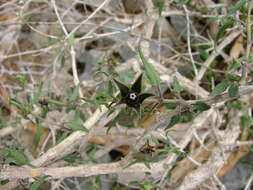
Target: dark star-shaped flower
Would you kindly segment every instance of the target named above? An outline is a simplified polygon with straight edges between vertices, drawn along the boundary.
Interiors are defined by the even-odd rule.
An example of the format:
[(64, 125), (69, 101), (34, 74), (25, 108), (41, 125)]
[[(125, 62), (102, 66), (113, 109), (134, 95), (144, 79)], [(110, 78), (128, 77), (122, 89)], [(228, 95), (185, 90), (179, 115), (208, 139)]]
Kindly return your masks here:
[(121, 99), (119, 103), (124, 103), (131, 107), (138, 108), (139, 108), (143, 101), (147, 98), (151, 96), (153, 96), (153, 94), (147, 93), (141, 93), (142, 75), (144, 74), (140, 74), (134, 83), (129, 87), (115, 79), (114, 80), (118, 87), (120, 91), (121, 95)]

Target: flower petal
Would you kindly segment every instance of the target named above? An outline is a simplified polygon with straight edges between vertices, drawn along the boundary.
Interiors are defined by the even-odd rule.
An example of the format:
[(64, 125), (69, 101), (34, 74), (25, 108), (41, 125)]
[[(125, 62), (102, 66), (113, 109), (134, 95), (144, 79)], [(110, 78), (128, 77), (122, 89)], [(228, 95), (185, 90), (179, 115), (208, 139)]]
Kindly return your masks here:
[(139, 97), (139, 101), (138, 99), (139, 103), (140, 104), (147, 98), (151, 96), (155, 96), (153, 94), (149, 93), (142, 93)]
[(137, 93), (141, 93), (142, 78), (143, 73), (141, 73), (136, 80), (133, 85), (132, 84), (131, 90)]
[(120, 82), (115, 79), (113, 79), (114, 81), (117, 85), (121, 93), (122, 98), (126, 97), (130, 90), (129, 89), (126, 85)]

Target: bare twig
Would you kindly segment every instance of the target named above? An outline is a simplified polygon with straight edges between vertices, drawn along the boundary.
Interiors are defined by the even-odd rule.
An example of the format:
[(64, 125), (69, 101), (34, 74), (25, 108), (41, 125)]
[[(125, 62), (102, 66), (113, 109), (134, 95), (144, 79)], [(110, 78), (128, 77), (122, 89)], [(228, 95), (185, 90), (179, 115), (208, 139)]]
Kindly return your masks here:
[(198, 71), (194, 61), (191, 49), (191, 28), (190, 24), (191, 22), (189, 16), (189, 11), (186, 6), (187, 5), (183, 5), (184, 11), (185, 9), (187, 24), (187, 42), (188, 50), (192, 65), (195, 76), (199, 75), (198, 74)]

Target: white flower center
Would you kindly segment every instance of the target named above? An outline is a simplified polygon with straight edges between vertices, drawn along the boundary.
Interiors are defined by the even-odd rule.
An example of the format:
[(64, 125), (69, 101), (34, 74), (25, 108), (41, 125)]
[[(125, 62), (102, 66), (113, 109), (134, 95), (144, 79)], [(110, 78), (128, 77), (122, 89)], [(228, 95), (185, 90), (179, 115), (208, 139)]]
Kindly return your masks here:
[(131, 93), (130, 92), (129, 97), (131, 100), (136, 100), (137, 96), (136, 93)]

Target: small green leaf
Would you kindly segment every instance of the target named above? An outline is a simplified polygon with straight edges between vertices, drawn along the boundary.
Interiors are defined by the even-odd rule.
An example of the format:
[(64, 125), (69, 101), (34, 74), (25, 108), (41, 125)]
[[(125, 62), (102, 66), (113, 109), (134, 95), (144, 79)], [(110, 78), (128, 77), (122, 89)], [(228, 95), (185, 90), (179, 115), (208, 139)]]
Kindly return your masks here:
[(14, 148), (11, 148), (9, 151), (9, 156), (15, 161), (19, 164), (21, 165), (25, 165), (29, 163), (27, 159), (24, 154)]
[(82, 110), (78, 109), (77, 110), (76, 108), (75, 113), (74, 119), (77, 120), (85, 121), (86, 119), (85, 115)]
[(70, 132), (64, 132), (63, 134), (59, 135), (56, 136), (56, 144), (58, 144), (64, 140), (64, 139), (68, 137), (69, 133)]
[(151, 139), (154, 143), (158, 145), (159, 143), (158, 139), (154, 136), (152, 135), (151, 134)]
[(7, 126), (7, 122), (3, 116), (3, 114), (1, 108), (0, 109), (0, 128), (5, 127)]
[(234, 18), (230, 18), (229, 20), (220, 27), (218, 32), (215, 38), (215, 42), (218, 42), (225, 34), (227, 29), (233, 27), (236, 22)]
[(41, 98), (42, 92), (42, 88), (43, 84), (42, 81), (39, 85), (38, 90), (33, 96), (33, 97), (29, 103), (30, 103), (30, 105), (36, 104), (39, 100), (40, 96)]
[(241, 63), (239, 61), (235, 61), (235, 62), (229, 64), (228, 67), (229, 72), (230, 71), (234, 71), (241, 67)]
[(37, 122), (36, 133), (35, 131), (34, 142), (34, 148), (36, 149), (40, 141), (43, 127), (40, 122)]
[(200, 58), (201, 56), (202, 60), (204, 60), (204, 61), (208, 59), (209, 55), (210, 55), (207, 50), (200, 50)]
[(243, 8), (247, 1), (248, 0), (241, 0), (234, 6), (230, 6), (232, 7), (228, 9), (228, 13), (231, 14), (237, 13), (235, 12), (237, 11), (242, 8)]
[(151, 84), (155, 86), (159, 86), (160, 82), (160, 78), (159, 75), (154, 68), (147, 60), (143, 54), (143, 53), (140, 47), (139, 46), (138, 52), (139, 50), (139, 55), (141, 59), (144, 66), (145, 74), (149, 80)]
[(233, 101), (227, 105), (230, 105), (228, 106), (234, 109), (241, 110), (241, 111), (246, 110), (247, 106), (246, 107), (245, 103), (238, 101)]
[(227, 77), (228, 80), (231, 81), (237, 81), (237, 82), (241, 80), (241, 76), (234, 74), (228, 74)]
[(248, 126), (252, 125), (252, 118), (248, 115), (244, 115), (241, 117), (240, 126), (244, 128), (246, 127), (250, 127)]
[(66, 62), (65, 56), (61, 56), (61, 68), (63, 68)]
[(228, 91), (229, 97), (232, 98), (236, 97), (238, 94), (239, 89), (238, 91), (238, 85), (234, 83), (230, 85)]
[(74, 45), (75, 42), (75, 38), (73, 34), (68, 37), (68, 41), (70, 45)]
[(171, 121), (170, 122), (166, 128), (166, 129), (170, 128), (179, 123), (180, 123), (181, 119), (180, 120), (180, 115), (175, 115), (171, 117)]
[(173, 86), (172, 91), (176, 93), (181, 93), (179, 92), (183, 91), (183, 88), (180, 84), (176, 76), (174, 76), (173, 81)]
[(222, 93), (227, 89), (228, 85), (228, 80), (226, 79), (222, 81), (222, 82), (215, 86), (216, 87), (212, 90), (211, 95), (214, 96), (218, 95)]
[(78, 100), (79, 96), (79, 85), (75, 86), (77, 87), (72, 88), (72, 92), (71, 92), (69, 97), (69, 101), (74, 101)]
[(42, 185), (45, 181), (48, 176), (44, 176), (42, 177), (41, 177), (35, 180), (32, 184), (30, 188), (30, 190), (39, 190), (40, 185)]
[(202, 111), (206, 111), (206, 110), (210, 109), (210, 105), (206, 104), (205, 102), (199, 101), (200, 102), (195, 102), (197, 103), (193, 105), (194, 109), (195, 109), (202, 112)]
[(74, 121), (70, 121), (66, 123), (67, 126), (74, 131), (83, 131), (88, 132), (88, 129), (81, 124)]
[(175, 109), (177, 109), (175, 108), (179, 105), (175, 103), (166, 103), (164, 104), (166, 109), (171, 109), (169, 110), (173, 109), (171, 110)]
[(165, 6), (165, 2), (163, 1), (159, 1), (155, 3), (155, 7), (158, 9), (159, 15), (160, 17), (162, 13), (162, 11), (163, 11)]
[(179, 6), (185, 5), (191, 1), (192, 0), (178, 0), (177, 3)]
[(22, 88), (25, 88), (28, 83), (28, 77), (26, 75), (20, 74), (16, 74), (14, 77)]
[(12, 105), (13, 105), (18, 108), (20, 109), (24, 108), (23, 107), (22, 103), (17, 100), (13, 98), (10, 98), (9, 100), (9, 104)]

